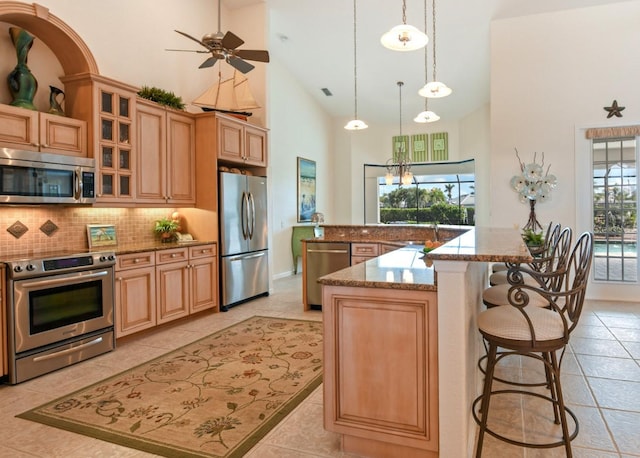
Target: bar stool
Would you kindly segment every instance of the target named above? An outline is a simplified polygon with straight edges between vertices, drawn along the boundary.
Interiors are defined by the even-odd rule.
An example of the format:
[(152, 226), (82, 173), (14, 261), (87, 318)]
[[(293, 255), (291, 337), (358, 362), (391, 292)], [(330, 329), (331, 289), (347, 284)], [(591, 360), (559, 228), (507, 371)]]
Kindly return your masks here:
[[(483, 392), (473, 403), (472, 415), (480, 427), (476, 447), (476, 458), (481, 458), (485, 432), (510, 444), (532, 448), (548, 448), (564, 446), (567, 457), (572, 457), (571, 442), (578, 434), (579, 424), (576, 415), (565, 405), (561, 385), (561, 364), (570, 335), (577, 324), (582, 311), (593, 252), (593, 234), (586, 232), (579, 237), (570, 254), (561, 287), (556, 291), (522, 283), (511, 285), (508, 294), (509, 305), (493, 307), (479, 314), (477, 321), (478, 328), (488, 346), (488, 357)], [(519, 441), (492, 430), (488, 423), (491, 397), (512, 394), (537, 397), (552, 403), (555, 424), (561, 425), (562, 439), (553, 442), (537, 443)], [(510, 389), (493, 390), (494, 372), (497, 363), (502, 359), (514, 355), (531, 357), (544, 364), (549, 391), (547, 395), (517, 387)], [(544, 297), (548, 303), (548, 308), (533, 306), (529, 300), (535, 295)], [(575, 424), (574, 430), (570, 433), (567, 414), (572, 418)], [(512, 381), (511, 385), (524, 385)]]
[[(546, 252), (549, 244), (551, 240), (551, 236), (552, 232), (557, 230), (559, 232), (560, 228), (560, 224), (556, 224), (555, 227), (551, 221), (547, 227), (546, 233), (544, 238), (544, 242), (543, 246), (541, 250), (542, 252)], [(506, 272), (509, 268), (511, 266), (510, 263), (496, 263), (492, 265), (492, 273), (502, 272)], [(489, 284), (495, 284), (491, 283), (491, 279)]]

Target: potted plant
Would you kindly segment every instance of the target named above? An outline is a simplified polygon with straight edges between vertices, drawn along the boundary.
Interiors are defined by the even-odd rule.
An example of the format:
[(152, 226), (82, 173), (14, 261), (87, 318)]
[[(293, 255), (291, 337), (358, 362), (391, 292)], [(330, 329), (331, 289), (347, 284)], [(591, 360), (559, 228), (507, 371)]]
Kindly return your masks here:
[(175, 234), (178, 229), (179, 224), (177, 220), (173, 220), (169, 218), (165, 217), (156, 221), (154, 231), (160, 235), (162, 242), (170, 242), (174, 240)]
[(544, 241), (544, 236), (542, 232), (537, 232), (533, 229), (527, 228), (522, 233), (522, 237), (527, 246), (532, 250), (538, 250), (543, 247)]

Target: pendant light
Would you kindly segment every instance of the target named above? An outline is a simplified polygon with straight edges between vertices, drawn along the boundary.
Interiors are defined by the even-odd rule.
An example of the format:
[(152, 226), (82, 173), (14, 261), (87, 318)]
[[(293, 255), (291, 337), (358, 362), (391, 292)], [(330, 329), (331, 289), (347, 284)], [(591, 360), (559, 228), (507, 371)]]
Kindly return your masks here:
[[(425, 97), (424, 102), (424, 111), (420, 112), (414, 119), (415, 122), (420, 123), (428, 123), (437, 121), (441, 118), (437, 114), (432, 111), (428, 111), (428, 98)], [(427, 47), (425, 47), (424, 58), (424, 63), (425, 85), (428, 80), (427, 49)], [(425, 0), (424, 3), (424, 26), (425, 34), (427, 31), (427, 1)]]
[(356, 23), (357, 25), (356, 4), (356, 0), (353, 0), (353, 16), (354, 20), (353, 27), (354, 58), (354, 119), (350, 121), (343, 127), (347, 130), (360, 130), (368, 128), (368, 125), (362, 120), (358, 119), (357, 102), (357, 32)]
[(432, 38), (433, 52), (433, 81), (427, 83), (424, 87), (419, 90), (419, 95), (430, 98), (441, 98), (449, 95), (452, 93), (452, 89), (445, 84), (437, 81), (436, 76), (436, 0), (432, 0), (432, 16), (433, 34)]
[(394, 27), (388, 32), (381, 37), (381, 41), (382, 45), (389, 49), (396, 51), (411, 51), (423, 48), (428, 42), (428, 36), (415, 27), (406, 24), (406, 0), (403, 0), (402, 5), (402, 24)]
[[(385, 178), (385, 183), (389, 185), (393, 184), (394, 176), (398, 176), (400, 185), (410, 185), (413, 179), (413, 175), (411, 169), (410, 153), (408, 150), (408, 145), (403, 142), (397, 142), (392, 157), (386, 162), (387, 171)], [(399, 90), (399, 137), (402, 138), (402, 86), (405, 84), (401, 81), (397, 82)]]

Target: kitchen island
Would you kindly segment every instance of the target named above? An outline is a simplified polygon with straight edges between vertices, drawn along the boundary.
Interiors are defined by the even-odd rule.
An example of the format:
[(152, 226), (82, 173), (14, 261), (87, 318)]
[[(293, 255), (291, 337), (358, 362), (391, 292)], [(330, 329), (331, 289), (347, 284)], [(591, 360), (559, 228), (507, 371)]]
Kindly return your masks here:
[(483, 347), (474, 321), (481, 306), (481, 293), (487, 282), (488, 262), (530, 262), (532, 258), (516, 229), (474, 228), (422, 257), (421, 247), (409, 246), (320, 278), (323, 289), (323, 315), (325, 339), (324, 424), (326, 429), (342, 434), (342, 446), (345, 451), (372, 457), (392, 456), (415, 457), (464, 457), (472, 455), (476, 426), (471, 417), (471, 402), (479, 392), (481, 379), (475, 366)]

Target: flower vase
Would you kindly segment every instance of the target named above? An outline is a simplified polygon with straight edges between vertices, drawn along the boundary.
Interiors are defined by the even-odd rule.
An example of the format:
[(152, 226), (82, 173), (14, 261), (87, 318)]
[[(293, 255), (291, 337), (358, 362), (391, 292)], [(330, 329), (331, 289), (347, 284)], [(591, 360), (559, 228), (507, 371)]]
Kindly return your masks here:
[(37, 81), (30, 71), (27, 65), (27, 61), (28, 53), (33, 44), (34, 37), (24, 30), (16, 27), (10, 27), (9, 32), (17, 54), (17, 65), (9, 74), (7, 78), (9, 89), (13, 99), (9, 105), (30, 109), (37, 110), (33, 102), (38, 85)]
[(161, 242), (164, 243), (168, 243), (172, 242), (174, 237), (174, 233), (170, 232), (162, 232), (161, 235)]
[[(50, 104), (49, 113), (62, 116), (65, 116), (65, 114), (61, 104), (65, 97), (65, 93), (60, 89), (54, 86), (50, 86), (50, 96), (49, 100)], [(62, 96), (60, 102), (57, 100), (60, 95)]]

